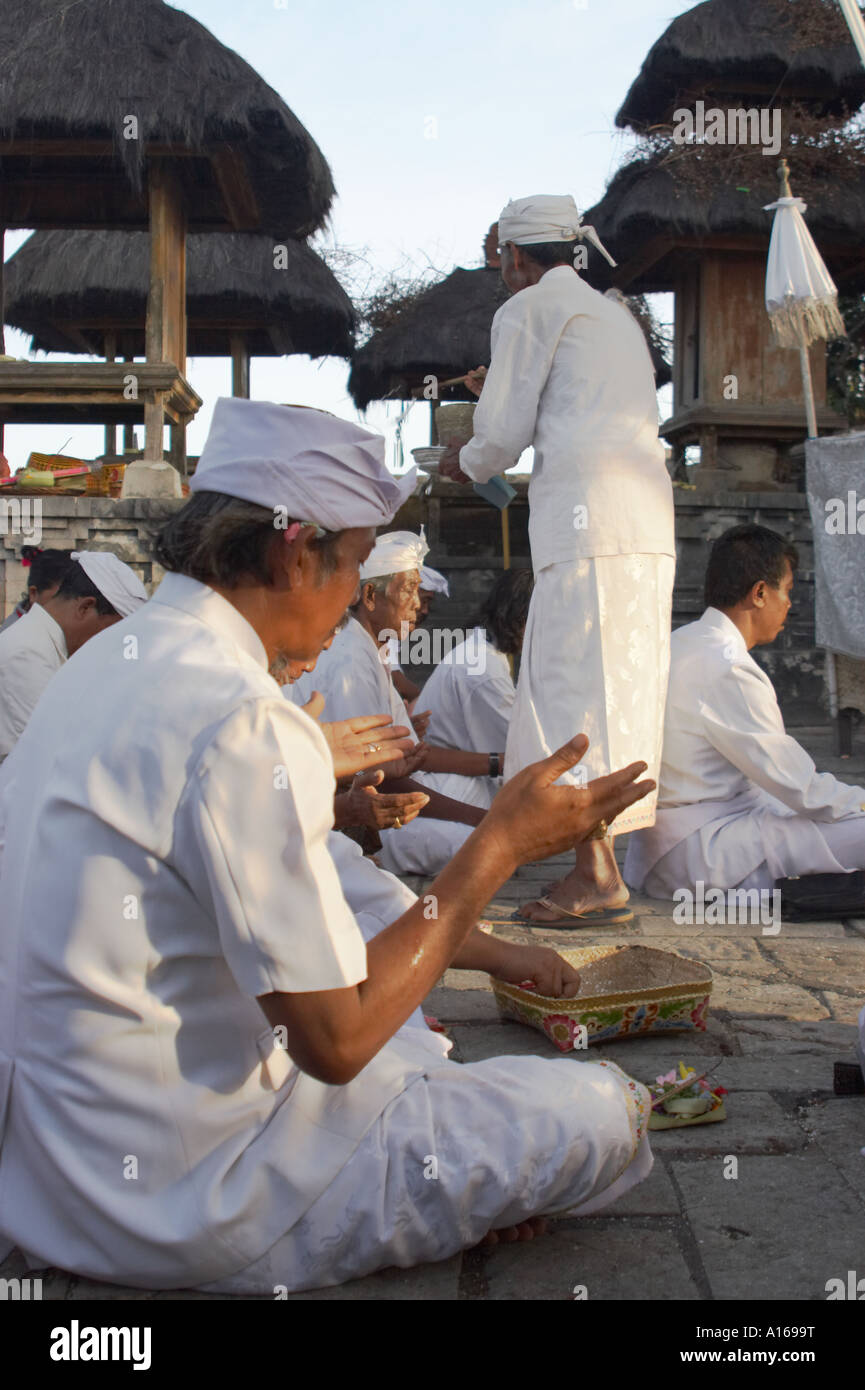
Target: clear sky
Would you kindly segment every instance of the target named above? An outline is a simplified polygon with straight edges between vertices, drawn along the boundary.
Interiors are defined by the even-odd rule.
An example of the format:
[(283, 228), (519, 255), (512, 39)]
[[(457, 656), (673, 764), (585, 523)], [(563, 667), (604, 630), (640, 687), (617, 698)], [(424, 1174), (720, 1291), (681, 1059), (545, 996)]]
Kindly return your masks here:
[[(614, 128), (614, 116), (647, 51), (673, 17), (692, 6), (677, 0), (404, 0), (188, 0), (176, 6), (205, 24), (221, 42), (236, 50), (277, 90), (307, 127), (331, 165), (338, 194), (327, 235), (354, 250), (365, 250), (382, 277), (389, 269), (431, 263), (441, 271), (480, 264), (482, 237), (506, 200), (538, 192), (572, 193), (582, 210), (594, 203), (634, 142)], [(358, 418), (346, 388), (347, 365), (336, 359), (254, 359), (251, 372), (252, 397), (317, 405), (349, 418)], [(102, 431), (92, 428), (15, 426), (6, 430), (6, 452), (13, 468), (23, 465), (31, 449), (52, 451), (72, 436), (65, 452), (91, 458), (102, 451)], [(188, 433), (189, 452), (199, 453), (216, 397), (230, 392), (230, 362), (198, 358), (188, 362), (187, 375), (205, 402)], [(407, 446), (428, 442), (428, 409), (421, 403), (406, 423)], [(365, 419), (391, 437), (400, 406), (372, 406)], [(29, 339), (7, 329), (7, 352), (24, 357)], [(27, 235), (21, 231), (6, 235), (7, 257)], [(669, 303), (661, 300), (661, 318), (670, 315)]]

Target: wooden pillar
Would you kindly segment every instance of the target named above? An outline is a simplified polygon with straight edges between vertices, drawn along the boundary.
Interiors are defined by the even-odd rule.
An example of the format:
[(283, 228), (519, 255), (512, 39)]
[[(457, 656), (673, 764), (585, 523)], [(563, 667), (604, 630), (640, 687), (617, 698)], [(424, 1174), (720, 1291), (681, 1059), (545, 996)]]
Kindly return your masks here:
[(246, 336), (242, 334), (230, 334), (230, 340), (232, 363), (232, 397), (250, 398), (250, 359)]
[[(127, 452), (134, 452), (136, 449), (136, 442), (134, 425), (130, 422), (123, 424), (123, 448), (124, 454)], [(134, 361), (132, 355), (124, 354), (123, 361), (127, 363)]]
[[(117, 438), (116, 425), (106, 425), (104, 431), (104, 456), (116, 456)], [(106, 362), (114, 362), (116, 358), (116, 333), (106, 331), (104, 340), (105, 356)]]
[(170, 426), (170, 454), (171, 462), (183, 478), (187, 477), (186, 431), (185, 424), (182, 420), (181, 422), (172, 422)]
[[(146, 326), (146, 357), (148, 362), (171, 362), (185, 373), (186, 358), (186, 221), (181, 184), (176, 172), (162, 160), (152, 160), (149, 167), (150, 231), (150, 279)], [(164, 417), (160, 400), (145, 406), (145, 459), (162, 462)]]

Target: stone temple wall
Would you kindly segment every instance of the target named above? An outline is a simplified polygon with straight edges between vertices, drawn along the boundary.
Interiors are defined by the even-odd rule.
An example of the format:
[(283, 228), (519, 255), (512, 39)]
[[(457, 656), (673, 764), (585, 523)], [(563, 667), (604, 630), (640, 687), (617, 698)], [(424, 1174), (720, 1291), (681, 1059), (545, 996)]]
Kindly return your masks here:
[[(702, 612), (702, 583), (709, 543), (730, 526), (752, 519), (792, 538), (800, 549), (800, 567), (794, 592), (794, 606), (787, 628), (772, 647), (754, 653), (775, 682), (787, 722), (795, 725), (819, 722), (826, 718), (822, 652), (814, 647), (813, 565), (810, 518), (805, 496), (793, 492), (724, 494), (709, 500), (702, 494), (676, 490), (678, 566), (674, 605), (674, 627), (692, 620)], [(40, 542), (44, 547), (110, 549), (131, 566), (149, 590), (162, 576), (151, 556), (152, 539), (161, 524), (182, 503), (169, 500), (119, 500), (77, 497), (20, 498), (18, 514), (13, 505), (18, 499), (0, 498), (0, 614), (10, 613), (26, 588), (27, 572), (20, 564), (21, 545)], [(429, 562), (445, 574), (451, 585), (451, 598), (437, 600), (429, 623), (437, 628), (467, 628), (492, 581), (501, 570), (502, 539), (500, 514), (474, 495), (470, 488), (437, 481), (405, 504), (394, 525), (415, 528), (424, 522), (430, 544)], [(516, 480), (518, 494), (509, 508), (512, 564), (529, 566), (527, 481)], [(408, 667), (411, 676), (427, 678), (429, 666)]]

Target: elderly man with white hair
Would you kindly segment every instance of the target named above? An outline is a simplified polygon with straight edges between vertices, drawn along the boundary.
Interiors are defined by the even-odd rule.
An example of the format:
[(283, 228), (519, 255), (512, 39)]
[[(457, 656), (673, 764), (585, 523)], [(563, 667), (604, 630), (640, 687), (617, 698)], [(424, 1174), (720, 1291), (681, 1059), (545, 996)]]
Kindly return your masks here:
[[(522, 1056), (455, 1065), (441, 1036), (409, 1023), (418, 1006), (474, 931), (479, 910), (518, 865), (578, 841), (651, 790), (639, 763), (581, 789), (555, 784), (585, 751), (580, 736), (515, 779), (432, 888), (436, 911), (415, 901), (366, 942), (344, 894), (330, 848), (335, 775), (383, 761), (387, 731), (373, 718), (348, 731), (319, 724), (283, 698), (269, 666), (314, 662), (352, 598), (377, 525), (392, 519), (406, 487), (384, 468), (382, 439), (323, 413), (237, 399), (218, 402), (187, 502), (163, 528), (155, 553), (167, 573), (154, 596), (115, 631), (101, 634), (57, 674), (0, 776), (0, 1259), (12, 1241), (29, 1262), (150, 1289), (187, 1287), (262, 1295), (334, 1284), (388, 1265), (445, 1259), (493, 1230), (530, 1238), (542, 1213), (590, 1214), (614, 1200), (649, 1173), (649, 1093), (612, 1063)], [(574, 994), (578, 976), (561, 960), (557, 992)], [(84, 705), (89, 716), (68, 740), (59, 726)], [(134, 637), (137, 660), (121, 658)]]
[(0, 764), (5, 760), (20, 737), (44, 689), (61, 666), (91, 638), (135, 611), (147, 598), (146, 591), (133, 570), (110, 552), (72, 551), (69, 569), (55, 594), (42, 604), (34, 603), (27, 613), (0, 634)]
[[(412, 630), (422, 625), (428, 616), (434, 600), (438, 594), (448, 598), (450, 591), (448, 581), (438, 570), (426, 565), (421, 565), (418, 595), (418, 610), (415, 622), (411, 624)], [(399, 640), (394, 639), (388, 651), (388, 662), (393, 682), (399, 694), (408, 707), (421, 695), (421, 688), (406, 675), (399, 658), (401, 634)]]
[[(396, 725), (411, 727), (411, 717), (390, 677), (388, 656), (399, 633), (410, 628), (417, 613), (420, 572), (428, 547), (424, 536), (406, 530), (382, 534), (360, 570), (360, 590), (349, 621), (317, 661), (313, 673), (298, 680), (285, 694), (297, 704), (306, 705), (317, 692), (324, 700), (324, 717), (335, 721), (388, 712)], [(381, 789), (386, 793), (424, 792), (428, 799), (416, 820), (381, 831), (380, 864), (393, 873), (432, 874), (439, 872), (451, 859), (490, 807), (498, 786), (505, 750), (474, 751), (429, 746), (419, 741), (400, 769), (388, 769)]]
[[(581, 728), (591, 741), (586, 759), (566, 780), (598, 776), (633, 756), (646, 760), (654, 777), (659, 766), (668, 669), (675, 548), (672, 490), (660, 441), (653, 369), (642, 331), (618, 295), (596, 293), (576, 273), (587, 239), (608, 256), (593, 228), (583, 226), (572, 197), (539, 195), (508, 203), (498, 221), (502, 276), (512, 295), (493, 318), (490, 367), (469, 374), (468, 384), (480, 396), (470, 442), (452, 444), (440, 463), (440, 473), (457, 481), (483, 483), (515, 465), (526, 448), (534, 445), (535, 459), (529, 489), (529, 531), (535, 581), (507, 747), (505, 777), (553, 751), (567, 728)], [(624, 922), (633, 917), (608, 834), (576, 849), (576, 868), (537, 903), (526, 905), (521, 915), (533, 922), (575, 926)], [(619, 834), (654, 823), (654, 798), (647, 798), (613, 827)]]

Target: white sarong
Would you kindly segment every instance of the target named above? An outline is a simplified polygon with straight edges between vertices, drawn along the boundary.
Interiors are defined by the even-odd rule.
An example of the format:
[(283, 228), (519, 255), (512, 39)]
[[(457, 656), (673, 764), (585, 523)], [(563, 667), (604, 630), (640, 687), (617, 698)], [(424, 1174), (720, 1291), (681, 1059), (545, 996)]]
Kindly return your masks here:
[[(506, 752), (505, 777), (550, 754), (577, 734), (585, 732), (591, 743), (581, 763), (559, 781), (581, 784), (640, 759), (648, 764), (646, 776), (658, 781), (669, 664), (674, 558), (661, 554), (600, 556), (549, 565), (536, 574)], [(612, 829), (617, 834), (654, 824), (656, 793), (651, 793), (617, 818)]]

